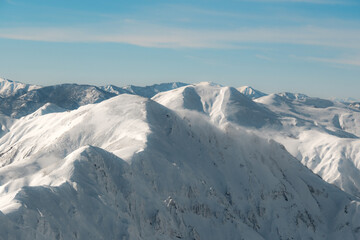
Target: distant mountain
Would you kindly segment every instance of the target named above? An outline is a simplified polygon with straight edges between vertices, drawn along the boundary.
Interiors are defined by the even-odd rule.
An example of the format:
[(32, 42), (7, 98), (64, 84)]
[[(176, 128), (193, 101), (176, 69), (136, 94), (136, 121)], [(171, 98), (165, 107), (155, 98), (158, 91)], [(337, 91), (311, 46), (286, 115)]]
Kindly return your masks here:
[(189, 84), (178, 82), (174, 82), (172, 83), (166, 83), (156, 84), (148, 86), (143, 87), (139, 86), (130, 85), (123, 87), (118, 87), (113, 85), (109, 85), (100, 87), (102, 89), (109, 92), (114, 93), (117, 95), (121, 94), (126, 93), (132, 94), (148, 98), (150, 98), (157, 94), (157, 93), (167, 91), (188, 85)]
[(99, 88), (105, 91), (116, 95), (125, 94), (134, 94), (132, 93), (124, 88), (125, 87), (118, 87), (114, 85), (107, 85), (105, 86), (100, 86)]
[[(43, 87), (26, 85), (27, 84), (16, 83), (16, 85), (3, 84), (2, 92), (7, 93), (5, 97), (0, 97), (0, 113), (16, 118), (25, 116), (35, 111), (47, 103), (51, 103), (56, 105), (61, 108), (68, 110), (73, 110), (81, 106), (100, 102), (120, 94), (133, 94), (145, 97), (151, 97), (159, 92), (170, 90), (187, 84), (181, 83), (172, 83), (156, 84), (151, 86), (141, 87), (134, 86), (118, 87), (112, 85), (99, 87), (89, 85), (67, 84)], [(12, 83), (10, 80), (6, 83)]]
[(32, 90), (36, 89), (41, 88), (41, 86), (25, 84), (23, 83), (10, 80), (2, 78), (0, 78), (0, 97), (4, 98), (12, 96), (20, 95)]
[(330, 98), (330, 100), (343, 103), (348, 103), (359, 102), (360, 100), (360, 99), (353, 98), (349, 97), (350, 98)]
[(298, 102), (305, 105), (312, 106), (316, 108), (325, 108), (333, 106), (334, 104), (332, 101), (324, 99), (318, 98), (310, 97), (304, 94), (294, 93), (285, 92), (283, 93), (278, 93), (277, 95), (281, 97), (286, 101), (291, 102)]
[(243, 86), (236, 89), (243, 94), (251, 99), (254, 99), (262, 97), (268, 95), (264, 93), (249, 86)]
[(60, 107), (68, 110), (72, 110), (87, 104), (96, 103), (115, 96), (114, 94), (104, 91), (94, 86), (87, 85), (67, 84), (63, 84), (61, 85), (49, 86), (31, 90), (21, 95), (15, 95), (1, 99), (0, 104), (0, 112), (8, 116), (16, 118), (28, 115), (44, 105), (44, 104), (49, 103), (55, 104)]

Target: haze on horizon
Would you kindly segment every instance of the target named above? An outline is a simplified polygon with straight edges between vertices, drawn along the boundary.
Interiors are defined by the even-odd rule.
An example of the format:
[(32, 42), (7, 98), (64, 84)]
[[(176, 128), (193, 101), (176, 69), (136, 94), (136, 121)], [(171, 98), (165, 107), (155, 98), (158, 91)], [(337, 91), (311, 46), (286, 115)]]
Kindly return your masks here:
[(177, 81), (190, 83), (194, 82), (209, 81), (236, 87), (247, 85), (268, 93), (284, 91), (299, 92), (318, 97), (359, 98), (358, 91), (360, 87), (360, 3), (352, 0), (264, 0), (248, 1), (244, 0), (210, 1), (147, 1), (139, 0), (128, 2), (101, 1), (37, 0), (32, 1), (18, 0), (0, 0), (0, 77), (32, 84), (47, 85), (69, 82), (99, 85), (114, 84), (120, 86), (131, 84), (138, 85), (150, 85), (155, 83)]

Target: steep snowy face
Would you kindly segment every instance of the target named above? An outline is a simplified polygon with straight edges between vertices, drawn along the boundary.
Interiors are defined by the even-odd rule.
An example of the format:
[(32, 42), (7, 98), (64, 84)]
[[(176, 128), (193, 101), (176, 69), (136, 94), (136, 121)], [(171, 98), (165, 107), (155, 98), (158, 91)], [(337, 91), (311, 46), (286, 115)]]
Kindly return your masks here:
[(3, 98), (12, 96), (16, 95), (20, 95), (32, 90), (40, 88), (40, 86), (35, 85), (31, 85), (18, 82), (2, 78), (0, 78), (0, 97)]
[(275, 130), (261, 133), (283, 144), (293, 156), (297, 157), (301, 162), (327, 181), (335, 184), (347, 192), (360, 197), (360, 180), (359, 176), (360, 163), (360, 154), (359, 150), (360, 142), (359, 138), (360, 134), (360, 110), (350, 108), (345, 104), (314, 98), (310, 98), (304, 95), (301, 96), (292, 94), (273, 94), (254, 100), (263, 104), (278, 115), (282, 123), (283, 127), (281, 131)]
[(51, 113), (51, 105), (26, 117), (19, 119), (1, 139), (0, 198), (0, 238), (9, 239), (19, 238), (24, 239), (235, 239), (307, 239), (358, 239), (360, 226), (359, 201), (319, 178), (296, 160), (280, 145), (275, 142), (262, 139), (241, 130), (229, 123), (223, 124), (221, 129), (211, 123), (206, 115), (196, 111), (182, 110), (182, 116), (151, 100), (129, 95), (122, 95), (102, 102), (81, 107), (77, 110)]
[(0, 112), (11, 117), (18, 118), (25, 116), (35, 111), (46, 103), (52, 103), (57, 105), (62, 108), (69, 110), (72, 110), (87, 104), (96, 103), (115, 96), (115, 94), (104, 91), (96, 87), (88, 85), (67, 84), (58, 85), (45, 87), (26, 92), (25, 94), (7, 97), (0, 102)]
[(236, 89), (243, 94), (251, 99), (254, 99), (262, 97), (268, 95), (264, 93), (249, 86), (243, 86)]
[(163, 105), (175, 110), (182, 109), (194, 110), (199, 112), (204, 113), (210, 117), (212, 121), (221, 125), (229, 121), (238, 124), (242, 126), (260, 128), (269, 125), (276, 125), (280, 124), (275, 114), (258, 104), (257, 104), (247, 97), (246, 97), (234, 88), (230, 87), (224, 87), (208, 83), (201, 83), (199, 84), (186, 86), (175, 90), (159, 94), (153, 97), (153, 99)]

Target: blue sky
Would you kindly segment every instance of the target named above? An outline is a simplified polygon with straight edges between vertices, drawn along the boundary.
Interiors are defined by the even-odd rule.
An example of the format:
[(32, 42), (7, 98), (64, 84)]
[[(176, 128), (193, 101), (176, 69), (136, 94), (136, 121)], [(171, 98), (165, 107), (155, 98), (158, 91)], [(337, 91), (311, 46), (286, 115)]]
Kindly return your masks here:
[(113, 84), (120, 86), (129, 84), (142, 85), (174, 81), (193, 82), (210, 81), (235, 87), (249, 85), (265, 92), (278, 92), (282, 91), (301, 92), (312, 96), (345, 98), (350, 97), (360, 98), (360, 2), (356, 0), (232, 0), (208, 0), (134, 1), (56, 0), (0, 0), (0, 76), (11, 79), (28, 83), (46, 85), (72, 82), (82, 84), (86, 83), (98, 85)]

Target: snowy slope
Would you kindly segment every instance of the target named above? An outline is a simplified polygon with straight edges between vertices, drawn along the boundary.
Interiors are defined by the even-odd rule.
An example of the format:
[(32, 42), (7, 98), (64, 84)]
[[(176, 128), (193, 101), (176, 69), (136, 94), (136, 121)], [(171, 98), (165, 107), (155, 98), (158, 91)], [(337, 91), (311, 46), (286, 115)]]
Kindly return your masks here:
[[(213, 125), (205, 112), (216, 107), (203, 108), (203, 112), (183, 110), (177, 113), (151, 100), (131, 95), (124, 94), (99, 103), (86, 105), (74, 111), (52, 112), (52, 106), (48, 105), (32, 114), (18, 120), (10, 127), (10, 131), (0, 139), (1, 166), (0, 173), (0, 238), (7, 239), (225, 239), (350, 239), (359, 239), (360, 219), (359, 200), (320, 179), (289, 154), (282, 146), (271, 140), (266, 140), (241, 130), (231, 123), (224, 123), (220, 126)], [(233, 90), (219, 88), (218, 94), (224, 97)]]
[(11, 96), (18, 95), (25, 93), (28, 91), (29, 91), (40, 88), (40, 86), (34, 85), (25, 84), (23, 83), (10, 80), (2, 78), (0, 78), (0, 97), (3, 98)]

